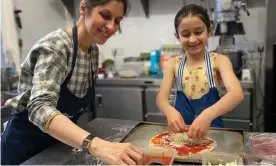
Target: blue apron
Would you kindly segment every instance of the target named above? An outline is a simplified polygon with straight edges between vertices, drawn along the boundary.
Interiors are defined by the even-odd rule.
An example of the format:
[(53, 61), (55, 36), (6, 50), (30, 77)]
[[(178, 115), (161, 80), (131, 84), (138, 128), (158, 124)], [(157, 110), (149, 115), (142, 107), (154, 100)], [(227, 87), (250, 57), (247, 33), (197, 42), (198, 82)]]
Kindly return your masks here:
[[(58, 142), (58, 141), (49, 135), (41, 131), (38, 127), (31, 123), (28, 119), (28, 111), (24, 111), (10, 116), (10, 118), (6, 128), (1, 137), (1, 165), (18, 165), (24, 162), (32, 157), (37, 154), (48, 148), (52, 145)], [(87, 94), (83, 98), (79, 98), (74, 95), (70, 91), (67, 87), (67, 85), (73, 73), (77, 56), (78, 48), (77, 26), (75, 25), (72, 30), (73, 34), (73, 38), (74, 48), (73, 54), (72, 67), (70, 72), (65, 79), (61, 86), (60, 97), (58, 101), (57, 109), (62, 113), (68, 117), (75, 123), (76, 123), (79, 117), (85, 108), (94, 100), (95, 93), (94, 89), (95, 77), (94, 71), (92, 75), (93, 80), (92, 85), (88, 90)]]
[[(215, 87), (215, 83), (213, 77), (212, 69), (211, 64), (209, 52), (206, 49), (205, 53), (205, 57), (207, 73), (209, 83), (210, 87), (209, 92), (198, 99), (188, 99), (186, 95), (185, 94), (184, 95), (182, 82), (183, 78), (183, 74), (186, 58), (185, 54), (181, 59), (181, 61), (178, 69), (177, 84), (177, 90), (175, 102), (175, 109), (179, 111), (181, 114), (184, 120), (187, 125), (191, 125), (195, 118), (203, 111), (214, 104), (220, 99), (217, 88)], [(224, 126), (223, 122), (221, 117), (218, 117), (211, 122), (211, 127), (223, 128)]]

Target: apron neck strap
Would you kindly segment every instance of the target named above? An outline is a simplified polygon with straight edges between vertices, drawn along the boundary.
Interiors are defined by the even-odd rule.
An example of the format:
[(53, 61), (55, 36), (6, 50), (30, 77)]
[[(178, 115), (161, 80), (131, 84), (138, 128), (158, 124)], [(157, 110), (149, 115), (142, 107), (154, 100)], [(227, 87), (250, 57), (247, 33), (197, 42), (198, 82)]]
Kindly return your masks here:
[[(213, 78), (213, 74), (211, 65), (210, 54), (208, 50), (206, 48), (205, 55), (205, 60), (207, 71), (206, 71), (208, 79), (208, 80), (210, 87), (211, 88), (215, 87), (215, 83)], [(186, 54), (182, 55), (178, 70), (177, 83), (177, 87), (178, 91), (182, 91), (183, 89), (182, 80), (183, 82), (183, 76), (185, 64), (186, 59), (186, 55), (184, 55)]]
[(69, 74), (67, 76), (64, 81), (65, 86), (66, 85), (69, 83), (69, 79), (70, 80), (73, 73), (76, 61), (78, 50), (78, 36), (77, 27), (75, 24), (73, 28), (72, 28), (73, 44), (73, 57), (72, 61), (71, 70)]
[(185, 53), (184, 55), (182, 55), (178, 69), (177, 83), (177, 87), (178, 91), (182, 91), (183, 89), (182, 83), (183, 77), (184, 68), (186, 59)]
[(208, 81), (210, 86), (210, 88), (214, 88), (215, 86), (215, 82), (214, 80), (212, 67), (211, 62), (210, 54), (208, 50), (206, 48), (205, 55), (205, 59), (206, 63), (207, 71), (206, 73), (208, 77)]

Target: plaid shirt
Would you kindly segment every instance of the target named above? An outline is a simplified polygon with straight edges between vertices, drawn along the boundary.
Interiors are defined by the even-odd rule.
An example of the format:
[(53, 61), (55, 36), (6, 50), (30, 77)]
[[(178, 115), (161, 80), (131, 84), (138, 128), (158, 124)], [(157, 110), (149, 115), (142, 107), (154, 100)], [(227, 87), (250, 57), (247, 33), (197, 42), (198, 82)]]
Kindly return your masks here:
[[(59, 29), (50, 33), (39, 40), (31, 49), (27, 57), (21, 66), (21, 73), (18, 87), (19, 95), (7, 101), (6, 105), (12, 106), (12, 114), (13, 114), (29, 110), (29, 120), (40, 128), (42, 131), (47, 132), (50, 119), (51, 119), (60, 112), (56, 109), (61, 85), (72, 67), (73, 49), (73, 41), (65, 30)], [(81, 98), (85, 96), (89, 87), (91, 86), (93, 78), (92, 77), (92, 70), (97, 72), (98, 66), (98, 57), (99, 53), (97, 45), (93, 43), (90, 54), (85, 53), (78, 49), (78, 54), (73, 74), (67, 86), (72, 93)]]

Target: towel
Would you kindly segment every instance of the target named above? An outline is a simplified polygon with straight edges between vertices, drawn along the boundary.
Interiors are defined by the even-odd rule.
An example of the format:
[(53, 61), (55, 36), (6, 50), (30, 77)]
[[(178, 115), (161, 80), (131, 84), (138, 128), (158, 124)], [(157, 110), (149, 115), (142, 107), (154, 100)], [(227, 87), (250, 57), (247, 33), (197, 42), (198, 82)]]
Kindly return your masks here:
[(7, 65), (12, 66), (14, 66), (17, 74), (19, 77), (20, 71), (20, 49), (18, 39), (19, 41), (16, 23), (14, 9), (14, 1), (12, 0), (2, 0), (2, 5), (1, 3), (2, 9), (2, 21), (1, 30), (3, 49)]

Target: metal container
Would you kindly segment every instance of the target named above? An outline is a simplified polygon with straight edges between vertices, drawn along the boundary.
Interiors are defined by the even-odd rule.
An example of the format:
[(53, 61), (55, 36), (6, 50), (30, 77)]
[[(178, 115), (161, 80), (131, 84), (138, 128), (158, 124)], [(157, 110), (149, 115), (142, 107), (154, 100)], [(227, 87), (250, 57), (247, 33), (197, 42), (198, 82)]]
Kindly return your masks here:
[(217, 53), (227, 56), (230, 60), (233, 66), (233, 69), (235, 73), (237, 76), (241, 76), (242, 68), (243, 64), (243, 60), (244, 52), (235, 45), (221, 45), (214, 51)]
[(232, 163), (234, 163), (239, 166), (244, 165), (244, 163), (241, 157), (239, 156), (228, 153), (207, 152), (207, 153), (202, 154), (202, 165), (207, 165), (211, 164), (212, 165), (220, 165), (220, 164), (224, 165)]

